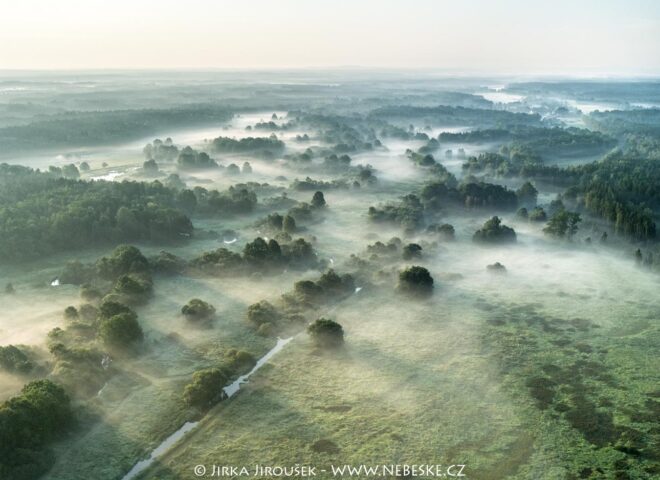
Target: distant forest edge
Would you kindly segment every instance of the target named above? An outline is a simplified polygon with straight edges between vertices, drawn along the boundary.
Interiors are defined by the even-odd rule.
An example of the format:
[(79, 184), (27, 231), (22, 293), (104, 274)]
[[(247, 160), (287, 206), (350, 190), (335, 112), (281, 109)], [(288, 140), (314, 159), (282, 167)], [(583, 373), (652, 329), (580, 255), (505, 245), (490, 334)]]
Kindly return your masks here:
[(85, 147), (118, 143), (142, 138), (159, 133), (165, 129), (225, 122), (233, 117), (233, 111), (226, 106), (188, 105), (175, 108), (103, 111), (97, 112), (71, 112), (44, 117), (24, 125), (8, 126), (0, 129), (0, 155), (6, 157), (8, 154), (53, 148), (66, 148)]
[(193, 234), (193, 227), (190, 217), (194, 213), (212, 215), (230, 215), (251, 212), (257, 202), (256, 194), (245, 189), (232, 187), (224, 192), (197, 187), (192, 190), (169, 187), (160, 182), (128, 182), (86, 181), (62, 178), (59, 172), (39, 172), (23, 166), (0, 164), (0, 261), (19, 261), (49, 254), (100, 245), (115, 244), (130, 241), (152, 241), (166, 243), (185, 241)]

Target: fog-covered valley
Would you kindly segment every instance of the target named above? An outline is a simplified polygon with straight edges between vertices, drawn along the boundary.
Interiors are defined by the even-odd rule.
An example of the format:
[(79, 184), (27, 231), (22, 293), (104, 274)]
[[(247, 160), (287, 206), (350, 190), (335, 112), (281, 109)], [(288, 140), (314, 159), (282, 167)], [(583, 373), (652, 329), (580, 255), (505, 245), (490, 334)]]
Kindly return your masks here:
[[(329, 71), (321, 72), (127, 73), (0, 78), (0, 225), (0, 401), (0, 477), (12, 479), (188, 479), (197, 465), (227, 465), (462, 464), (469, 479), (653, 478), (660, 474), (658, 325), (660, 264), (656, 227), (660, 205), (660, 83), (640, 80), (523, 80), (512, 78), (455, 78), (419, 73)], [(222, 389), (250, 370), (282, 339), (293, 338), (228, 399)], [(200, 422), (132, 477), (126, 474), (187, 422)]]

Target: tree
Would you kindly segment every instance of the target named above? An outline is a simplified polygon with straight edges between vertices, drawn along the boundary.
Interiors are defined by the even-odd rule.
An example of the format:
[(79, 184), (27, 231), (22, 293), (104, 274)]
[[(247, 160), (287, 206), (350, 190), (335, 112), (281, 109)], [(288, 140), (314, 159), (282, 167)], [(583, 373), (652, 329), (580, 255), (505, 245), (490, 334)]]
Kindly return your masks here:
[(211, 368), (200, 370), (194, 373), (192, 378), (192, 382), (184, 387), (183, 398), (187, 405), (199, 408), (204, 410), (209, 408), (222, 399), (224, 394), (223, 389), (228, 381), (228, 377), (224, 372), (217, 368)]
[(73, 306), (69, 306), (65, 308), (64, 313), (64, 318), (71, 321), (73, 320), (77, 320), (79, 316), (78, 310)]
[(547, 218), (546, 213), (542, 207), (541, 207), (536, 206), (529, 214), (529, 218), (528, 216), (529, 221), (538, 222), (546, 221)]
[(519, 204), (524, 205), (522, 206), (532, 207), (536, 206), (537, 199), (538, 195), (538, 190), (527, 180), (516, 192), (516, 196), (517, 194)]
[(151, 174), (155, 174), (159, 172), (159, 167), (157, 163), (154, 159), (150, 159), (144, 162), (143, 163), (143, 170), (147, 173)]
[(282, 252), (279, 243), (271, 238), (267, 243), (262, 237), (257, 237), (254, 241), (246, 244), (243, 251), (243, 257), (246, 262), (253, 267), (260, 268), (274, 267), (280, 264), (282, 259)]
[(34, 365), (23, 351), (14, 345), (9, 345), (5, 346), (0, 346), (0, 369), (4, 370), (10, 373), (28, 374), (33, 369)]
[(181, 312), (187, 320), (194, 321), (199, 321), (210, 320), (215, 315), (216, 309), (210, 304), (198, 298), (192, 298), (187, 304), (182, 307)]
[(102, 278), (109, 280), (113, 280), (124, 274), (131, 273), (144, 272), (148, 271), (149, 265), (147, 260), (137, 247), (129, 245), (120, 245), (113, 250), (112, 254), (108, 257), (102, 257), (97, 263), (97, 271)]
[(578, 225), (581, 220), (579, 213), (574, 212), (570, 212), (564, 209), (563, 209), (556, 212), (550, 219), (543, 230), (548, 235), (558, 238), (572, 238), (578, 230)]
[(249, 306), (247, 311), (247, 315), (249, 322), (258, 327), (264, 324), (269, 323), (275, 325), (279, 319), (279, 314), (274, 306), (270, 302), (263, 300)]
[(507, 270), (505, 266), (499, 262), (494, 262), (496, 263), (487, 265), (487, 271), (491, 272), (492, 273), (506, 273), (506, 269)]
[(0, 474), (3, 478), (20, 480), (18, 479), (38, 478), (49, 466), (48, 454), (41, 449), (48, 443), (64, 432), (73, 422), (74, 417), (69, 398), (62, 388), (49, 380), (38, 380), (29, 383), (23, 387), (20, 394), (0, 404)]
[(294, 233), (296, 230), (296, 222), (293, 216), (289, 215), (285, 215), (283, 218), (282, 224), (282, 228), (285, 232), (290, 233)]
[(433, 291), (434, 285), (434, 281), (430, 273), (426, 268), (419, 266), (412, 266), (407, 268), (399, 273), (399, 280), (397, 288), (400, 292), (416, 296), (425, 296), (430, 295)]
[(455, 231), (454, 227), (450, 224), (445, 223), (440, 225), (436, 224), (431, 225), (427, 227), (427, 231), (437, 233), (441, 240), (450, 241), (454, 240), (455, 236)]
[(100, 324), (98, 333), (99, 337), (107, 347), (122, 350), (129, 350), (143, 340), (144, 334), (137, 320), (137, 315), (133, 312), (124, 312), (102, 320)]
[(99, 309), (99, 313), (101, 317), (107, 319), (119, 314), (126, 313), (137, 316), (129, 307), (119, 302), (111, 300), (106, 300), (101, 303)]
[(316, 191), (313, 196), (311, 203), (311, 205), (315, 208), (321, 208), (326, 206), (326, 203), (323, 192), (319, 191)]
[(197, 198), (192, 190), (185, 189), (180, 191), (177, 195), (176, 202), (179, 208), (180, 208), (189, 215), (191, 215), (194, 213), (197, 206)]
[(307, 332), (318, 347), (329, 349), (330, 348), (336, 348), (344, 344), (344, 334), (343, 327), (338, 323), (332, 320), (323, 318), (320, 318), (308, 326)]
[(120, 276), (116, 281), (113, 287), (113, 292), (117, 294), (125, 301), (130, 304), (139, 304), (145, 302), (152, 291), (152, 286), (151, 279), (135, 274), (126, 274)]
[(473, 237), (473, 241), (480, 243), (500, 244), (511, 243), (516, 243), (516, 235), (514, 229), (502, 224), (500, 218), (494, 215), (492, 218), (485, 222), (482, 228), (476, 231)]
[(418, 244), (414, 243), (410, 243), (404, 247), (402, 255), (404, 260), (410, 260), (414, 258), (420, 258), (422, 255), (422, 247)]

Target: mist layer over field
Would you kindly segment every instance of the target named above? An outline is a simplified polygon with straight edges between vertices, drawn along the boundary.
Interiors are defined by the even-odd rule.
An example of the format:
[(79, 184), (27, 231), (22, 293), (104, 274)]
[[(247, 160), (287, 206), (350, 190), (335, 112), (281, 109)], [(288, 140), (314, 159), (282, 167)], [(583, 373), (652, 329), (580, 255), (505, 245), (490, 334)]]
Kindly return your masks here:
[[(79, 182), (158, 182), (174, 192), (194, 191), (199, 205), (213, 192), (253, 191), (256, 200), (249, 209), (188, 212), (193, 229), (177, 241), (100, 242), (19, 262), (6, 259), (0, 266), (0, 285), (12, 284), (1, 294), (0, 345), (18, 345), (37, 367), (27, 376), (0, 370), (0, 400), (16, 396), (27, 381), (39, 378), (75, 379), (66, 386), (77, 413), (77, 424), (52, 442), (53, 462), (41, 477), (45, 480), (120, 479), (188, 420), (200, 423), (137, 478), (147, 479), (190, 479), (195, 465), (260, 465), (461, 464), (474, 479), (649, 478), (657, 464), (657, 436), (651, 427), (657, 414), (659, 281), (658, 273), (635, 262), (630, 251), (653, 248), (655, 239), (631, 240), (617, 233), (612, 224), (566, 194), (565, 205), (583, 214), (576, 233), (559, 238), (544, 232), (547, 220), (562, 210), (556, 202), (569, 185), (514, 172), (518, 154), (539, 170), (565, 164), (585, 165), (610, 153), (625, 141), (612, 130), (594, 139), (584, 127), (597, 120), (574, 108), (588, 93), (571, 94), (558, 88), (541, 103), (537, 85), (512, 84), (509, 94), (492, 89), (493, 80), (389, 81), (326, 84), (314, 77), (307, 83), (241, 84), (227, 81), (166, 85), (137, 107), (193, 108), (170, 100), (171, 93), (187, 93), (196, 103), (217, 94), (228, 113), (211, 112), (208, 121), (171, 118), (167, 122), (148, 120), (149, 133), (122, 131), (94, 142), (72, 138), (69, 145), (46, 148), (38, 141), (29, 149), (29, 125), (51, 133), (51, 127), (26, 114), (0, 130), (0, 136), (12, 134), (18, 153), (5, 161), (46, 171), (75, 164)], [(67, 283), (64, 268), (71, 260), (98, 267), (100, 257), (111, 257), (118, 242), (134, 244), (149, 261), (154, 289), (146, 301), (132, 305), (145, 336), (138, 353), (117, 356), (92, 333), (64, 316), (65, 308), (89, 303), (100, 308), (104, 301), (80, 297), (86, 286)], [(195, 372), (224, 365), (240, 351), (258, 360), (275, 345), (278, 337), (293, 339), (230, 398), (202, 408), (183, 402), (183, 392)], [(313, 261), (274, 268), (203, 270), (202, 254), (222, 248), (241, 256), (257, 237), (279, 241), (283, 248), (301, 237), (313, 248)], [(301, 306), (290, 299), (298, 281), (315, 281), (329, 269), (352, 276), (351, 292), (330, 301)], [(110, 367), (93, 375), (57, 358), (57, 338), (112, 358)], [(495, 185), (519, 203), (512, 206), (488, 192), (482, 200), (429, 197), (427, 186), (436, 182), (457, 193), (463, 185)], [(264, 299), (297, 319), (268, 334), (249, 322), (248, 307)], [(320, 316), (342, 325), (345, 343), (338, 349), (320, 349), (304, 330)], [(411, 296), (402, 292), (400, 273), (414, 265), (427, 269), (434, 281), (431, 296)], [(472, 238), (494, 214), (515, 231), (515, 243), (479, 243)], [(208, 322), (190, 322), (181, 308), (196, 297), (216, 310)], [(95, 119), (112, 112), (105, 99), (77, 92), (66, 96), (79, 113), (86, 101), (100, 108)], [(109, 98), (139, 97), (143, 85), (119, 84), (99, 82)], [(155, 259), (165, 249), (186, 264), (174, 273), (157, 270)], [(195, 152), (208, 152), (216, 166), (187, 165), (180, 159), (187, 145)], [(267, 220), (275, 212), (296, 219), (289, 232)], [(279, 150), (243, 146), (255, 138), (284, 142)], [(42, 98), (42, 93), (15, 93), (3, 107)], [(517, 192), (531, 178), (537, 193), (528, 205)], [(609, 101), (625, 109), (631, 106), (626, 86)], [(175, 157), (157, 157), (155, 139), (177, 151)], [(552, 129), (570, 132), (570, 141), (548, 139)], [(549, 214), (542, 222), (526, 216), (537, 206)], [(326, 206), (309, 207), (316, 191), (322, 191)], [(240, 364), (230, 375), (233, 380), (250, 369)], [(453, 225), (451, 239), (436, 227)], [(153, 194), (143, 207), (165, 201)], [(53, 99), (66, 95), (56, 85)], [(421, 248), (407, 256), (410, 243)]]

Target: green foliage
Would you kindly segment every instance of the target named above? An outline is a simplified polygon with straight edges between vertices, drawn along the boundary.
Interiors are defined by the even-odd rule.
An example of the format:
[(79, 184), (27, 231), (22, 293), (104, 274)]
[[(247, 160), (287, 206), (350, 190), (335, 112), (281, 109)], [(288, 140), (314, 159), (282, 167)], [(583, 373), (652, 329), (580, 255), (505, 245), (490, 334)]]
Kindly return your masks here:
[(201, 125), (229, 120), (232, 114), (223, 107), (206, 105), (189, 105), (168, 109), (140, 109), (75, 112), (68, 111), (45, 119), (39, 119), (24, 125), (0, 128), (0, 141), (5, 152), (14, 151), (26, 152), (33, 149), (64, 148), (101, 145), (142, 138), (161, 130), (182, 126)]
[(575, 212), (570, 212), (564, 209), (562, 209), (552, 216), (543, 230), (548, 235), (559, 238), (572, 238), (577, 232), (581, 218), (579, 214)]
[(228, 383), (228, 377), (222, 370), (215, 368), (200, 370), (194, 373), (192, 378), (192, 382), (185, 387), (183, 394), (183, 399), (188, 405), (205, 410), (209, 408), (222, 399), (224, 394), (223, 387)]
[(516, 243), (516, 235), (514, 229), (502, 224), (500, 218), (494, 215), (492, 218), (485, 222), (482, 228), (476, 231), (473, 237), (473, 241), (480, 243), (497, 244)]
[(252, 368), (257, 362), (255, 358), (251, 353), (241, 350), (234, 349), (230, 349), (226, 352), (225, 357), (228, 365), (231, 370), (237, 372), (246, 371)]
[(144, 336), (142, 329), (137, 320), (137, 315), (132, 312), (123, 312), (101, 320), (99, 327), (98, 335), (102, 342), (109, 348), (121, 351), (129, 351), (142, 341)]
[(459, 106), (449, 106), (443, 105), (432, 107), (400, 105), (402, 106), (387, 106), (379, 108), (371, 112), (370, 116), (378, 118), (397, 118), (414, 119), (419, 118), (430, 119), (435, 124), (440, 125), (493, 126), (524, 125), (540, 125), (541, 121), (539, 114), (514, 113), (503, 110), (493, 110), (477, 108), (467, 108)]
[(104, 300), (99, 307), (98, 312), (101, 317), (105, 319), (108, 319), (116, 315), (125, 313), (130, 314), (136, 316), (136, 315), (131, 309), (131, 308), (119, 302), (111, 300)]
[(296, 222), (294, 217), (290, 215), (286, 215), (283, 217), (282, 226), (282, 230), (287, 233), (294, 233), (296, 230)]
[(519, 126), (514, 128), (504, 129), (493, 129), (473, 130), (468, 132), (456, 133), (443, 132), (439, 136), (440, 142), (459, 143), (468, 143), (477, 144), (508, 141), (539, 153), (567, 155), (587, 154), (601, 152), (616, 145), (616, 140), (600, 132), (572, 127), (566, 128), (555, 127), (551, 128), (525, 127)]
[(432, 233), (437, 233), (441, 240), (450, 241), (454, 240), (455, 236), (455, 231), (454, 227), (450, 224), (439, 224), (441, 225), (435, 224), (430, 225), (427, 228), (427, 232)]
[(108, 280), (114, 280), (123, 275), (131, 273), (143, 273), (149, 271), (149, 265), (148, 261), (137, 247), (130, 245), (120, 245), (114, 249), (110, 256), (101, 258), (96, 264), (98, 275), (102, 278)]
[(259, 327), (265, 324), (276, 325), (280, 319), (280, 315), (276, 308), (269, 302), (265, 300), (263, 300), (249, 306), (247, 312), (247, 317), (250, 323), (251, 323), (255, 326)]
[(27, 374), (33, 370), (34, 366), (25, 353), (17, 347), (13, 345), (8, 345), (6, 346), (0, 346), (0, 369), (1, 369), (10, 373)]
[(538, 190), (528, 181), (523, 184), (516, 192), (517, 197), (520, 204), (532, 207), (536, 205), (538, 194)]
[(267, 242), (262, 238), (258, 237), (253, 241), (246, 244), (243, 251), (243, 258), (251, 267), (259, 269), (265, 269), (279, 267), (282, 263), (282, 251), (278, 242), (272, 239)]
[(188, 146), (181, 150), (177, 158), (177, 162), (178, 168), (185, 170), (202, 169), (217, 168), (218, 164), (205, 152), (199, 152)]
[(332, 268), (320, 276), (316, 283), (323, 291), (325, 296), (331, 298), (342, 298), (355, 292), (355, 283), (353, 278), (350, 274), (338, 275)]
[(183, 259), (167, 251), (160, 251), (159, 254), (149, 259), (149, 264), (152, 270), (156, 273), (169, 275), (182, 274), (186, 267), (186, 261)]
[(143, 162), (143, 168), (144, 172), (151, 174), (155, 174), (159, 172), (159, 167), (157, 163), (154, 159), (150, 159)]
[(345, 180), (337, 180), (327, 181), (317, 180), (307, 177), (303, 180), (295, 179), (291, 186), (292, 189), (299, 191), (317, 191), (321, 189), (325, 190), (342, 189), (347, 189), (349, 185)]
[(422, 256), (422, 248), (419, 244), (411, 243), (406, 245), (403, 249), (402, 256), (404, 260), (409, 260), (419, 258)]
[(432, 182), (425, 185), (422, 190), (420, 195), (422, 202), (427, 210), (432, 211), (440, 209), (448, 205), (461, 205), (468, 208), (494, 208), (512, 210), (517, 206), (517, 196), (514, 192), (502, 186), (468, 179), (469, 180), (456, 188), (445, 182)]
[[(257, 203), (257, 197), (255, 192), (244, 187), (238, 188), (233, 186), (223, 193), (216, 190), (209, 191), (201, 187), (195, 187), (193, 190), (196, 199), (195, 212), (203, 214), (214, 214), (233, 215), (249, 213), (253, 211)], [(186, 208), (189, 208), (190, 200), (186, 200)]]
[(226, 137), (218, 137), (212, 140), (211, 145), (214, 151), (221, 153), (240, 153), (260, 151), (272, 154), (276, 154), (280, 152), (284, 149), (285, 144), (274, 135), (268, 138), (264, 137), (249, 137), (238, 139), (238, 140)]
[(311, 244), (302, 238), (298, 238), (292, 242), (282, 245), (281, 250), (284, 258), (289, 268), (304, 270), (318, 267), (319, 263), (317, 255)]
[(313, 196), (311, 203), (311, 205), (315, 208), (321, 208), (326, 206), (326, 202), (322, 191), (316, 191)]
[(536, 207), (529, 213), (528, 218), (529, 221), (539, 222), (546, 221), (547, 217), (546, 213), (542, 207)]
[(419, 198), (416, 195), (410, 194), (403, 197), (400, 203), (396, 204), (389, 204), (379, 207), (370, 206), (368, 212), (370, 220), (380, 223), (386, 222), (399, 224), (406, 229), (414, 230), (422, 227), (424, 223), (424, 208)]
[(198, 298), (190, 299), (187, 304), (182, 307), (181, 312), (185, 317), (188, 320), (197, 322), (210, 320), (215, 316), (216, 310), (212, 305)]
[(28, 168), (1, 164), (0, 170), (0, 259), (12, 261), (34, 258), (52, 253), (132, 240), (163, 241), (177, 241), (192, 233), (192, 222), (174, 205), (174, 191), (157, 182), (149, 183), (121, 182), (87, 182), (55, 178), (51, 175), (34, 171)]
[(61, 387), (48, 380), (38, 380), (29, 383), (23, 387), (20, 394), (0, 404), (0, 477), (15, 480), (27, 480), (37, 478), (49, 467), (51, 458), (43, 448), (66, 431), (73, 424), (73, 414), (68, 396)]
[(213, 251), (203, 253), (190, 262), (190, 266), (195, 269), (207, 274), (217, 276), (228, 276), (240, 273), (245, 269), (245, 263), (240, 254), (231, 251), (225, 248), (220, 248)]
[(426, 268), (419, 266), (412, 266), (407, 268), (399, 273), (399, 281), (397, 286), (397, 290), (403, 293), (415, 296), (427, 296), (433, 293), (434, 281), (430, 273)]
[(79, 318), (79, 314), (77, 309), (73, 306), (69, 306), (65, 308), (64, 313), (64, 317), (66, 320), (73, 321), (78, 319)]
[(344, 344), (344, 334), (343, 327), (338, 323), (332, 320), (323, 318), (319, 318), (307, 327), (307, 332), (318, 347), (329, 349), (339, 347)]
[(145, 302), (152, 293), (153, 286), (150, 277), (134, 274), (125, 274), (118, 278), (113, 286), (112, 292), (117, 295), (127, 303), (132, 304), (140, 304)]
[(179, 151), (177, 147), (173, 143), (172, 139), (168, 137), (165, 141), (156, 138), (152, 143), (146, 145), (143, 149), (144, 155), (148, 162), (152, 160), (157, 161), (163, 161), (168, 162), (173, 161), (178, 157)]

